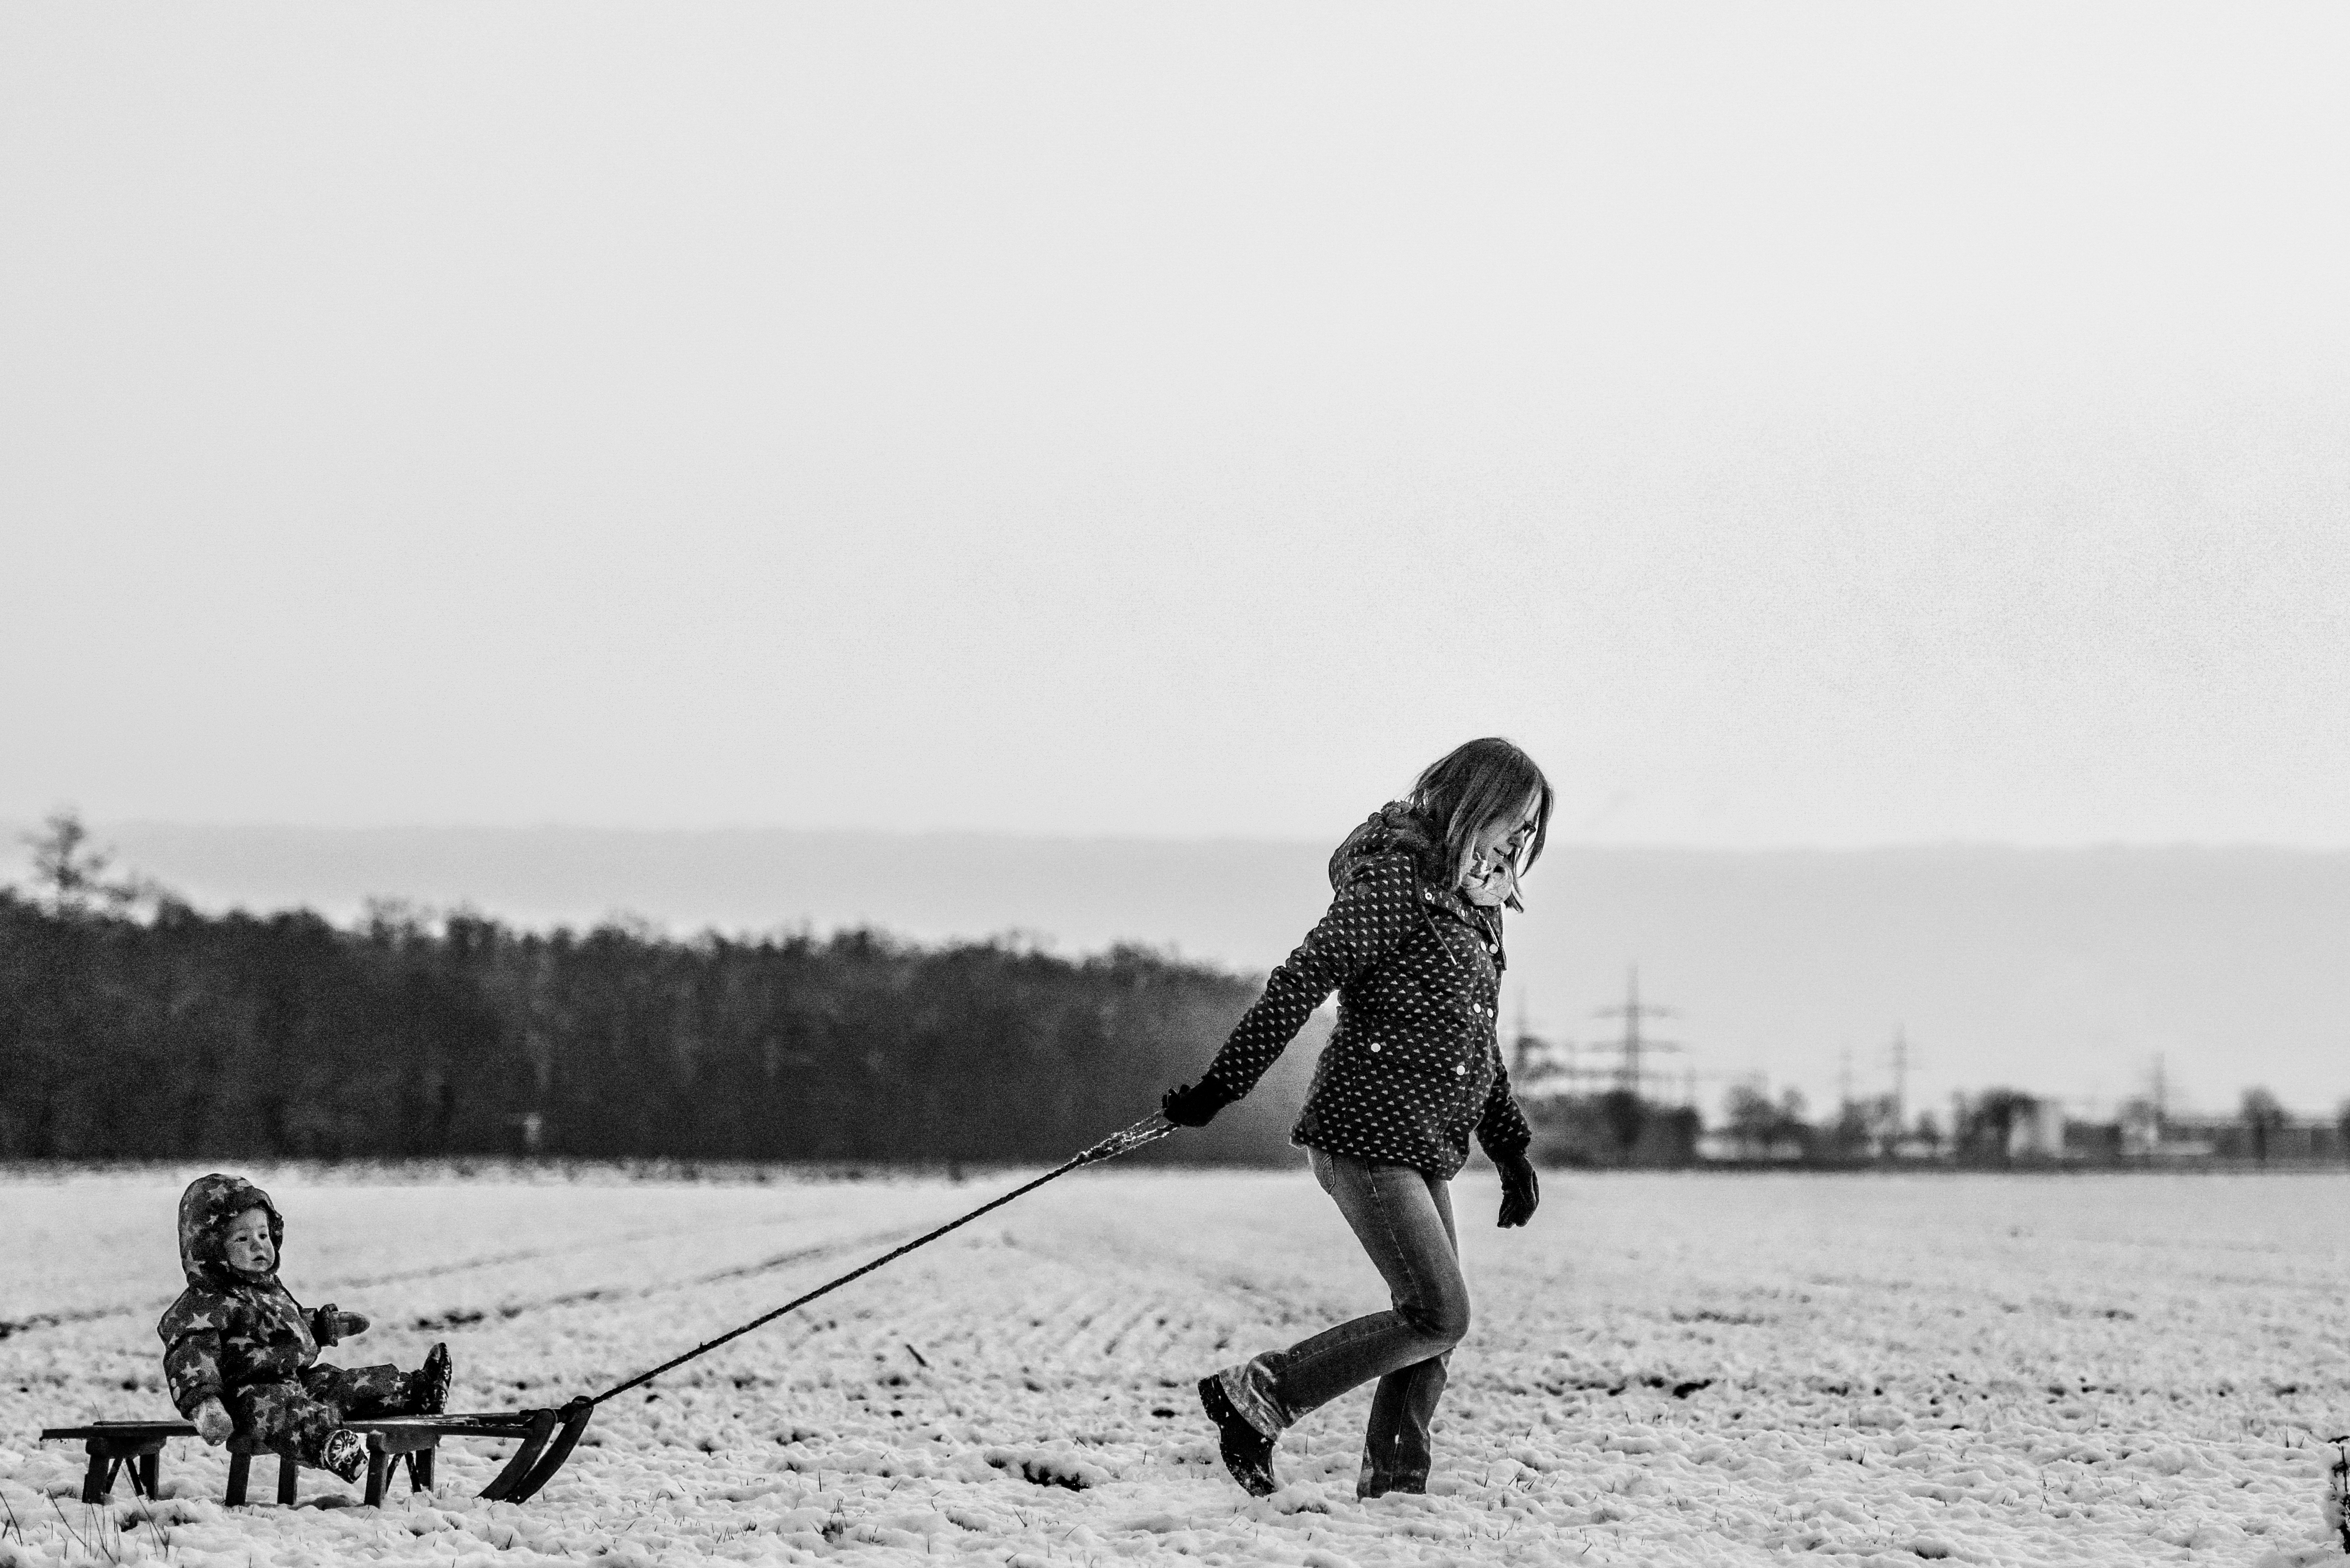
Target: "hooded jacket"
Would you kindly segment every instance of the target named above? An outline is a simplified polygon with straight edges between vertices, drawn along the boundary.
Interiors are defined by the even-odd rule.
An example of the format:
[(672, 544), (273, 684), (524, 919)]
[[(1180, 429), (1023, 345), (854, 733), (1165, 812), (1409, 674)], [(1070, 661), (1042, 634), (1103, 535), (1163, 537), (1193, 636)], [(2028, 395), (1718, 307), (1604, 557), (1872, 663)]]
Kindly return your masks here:
[(187, 1286), (159, 1322), (156, 1330), (165, 1345), (165, 1371), (173, 1403), (188, 1417), (205, 1401), (255, 1384), (292, 1380), (316, 1359), (319, 1345), (337, 1343), (335, 1306), (305, 1311), (280, 1282), (275, 1268), (255, 1275), (230, 1264), (224, 1248), (226, 1228), (236, 1216), (257, 1206), (266, 1211), (273, 1252), (282, 1261), (284, 1220), (265, 1191), (241, 1178), (212, 1173), (192, 1182), (181, 1198), (178, 1220), (180, 1258)]
[(1407, 1165), (1448, 1179), (1466, 1162), (1471, 1131), (1491, 1155), (1514, 1154), (1530, 1143), (1530, 1131), (1511, 1091), (1495, 1030), (1500, 977), (1504, 969), (1501, 910), (1470, 905), (1444, 885), (1440, 846), (1426, 823), (1401, 803), (1390, 803), (1349, 834), (1332, 856), (1328, 869), (1335, 899), (1319, 923), (1268, 979), (1263, 993), (1240, 1020), (1201, 1081), (1228, 1102), (1246, 1095), (1333, 990), (1339, 997), (1338, 1023), (1320, 1059), (1292, 1142), (1374, 1162)]

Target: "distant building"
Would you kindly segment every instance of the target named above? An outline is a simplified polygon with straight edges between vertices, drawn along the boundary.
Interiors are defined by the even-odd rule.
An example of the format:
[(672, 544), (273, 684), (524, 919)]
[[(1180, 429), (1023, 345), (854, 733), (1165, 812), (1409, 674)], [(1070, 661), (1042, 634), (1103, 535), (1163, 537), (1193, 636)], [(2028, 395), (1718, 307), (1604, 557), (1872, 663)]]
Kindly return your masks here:
[(2065, 1120), (2061, 1104), (2054, 1100), (2042, 1100), (2016, 1107), (2008, 1125), (2005, 1155), (2011, 1160), (2064, 1160), (2066, 1157)]
[(2237, 1116), (2166, 1117), (2159, 1139), (2135, 1150), (2138, 1158), (2163, 1163), (2210, 1161), (2293, 1164), (2339, 1162), (2348, 1154), (2339, 1124), (2313, 1118), (2286, 1117), (2281, 1123), (2259, 1129)]
[(1756, 1135), (1728, 1128), (1719, 1128), (1704, 1132), (1696, 1139), (1696, 1153), (1700, 1161), (1719, 1163), (1801, 1164), (1810, 1157), (1804, 1139), (1792, 1132)]

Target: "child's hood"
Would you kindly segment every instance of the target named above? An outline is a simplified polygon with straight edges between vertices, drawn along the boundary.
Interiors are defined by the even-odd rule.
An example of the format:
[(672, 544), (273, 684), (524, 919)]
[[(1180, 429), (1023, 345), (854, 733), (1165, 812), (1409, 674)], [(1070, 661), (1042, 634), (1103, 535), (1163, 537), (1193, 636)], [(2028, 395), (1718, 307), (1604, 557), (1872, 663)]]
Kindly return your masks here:
[(276, 1269), (256, 1276), (234, 1268), (227, 1261), (224, 1245), (226, 1227), (238, 1215), (256, 1206), (266, 1211), (273, 1252), (282, 1254), (284, 1225), (282, 1217), (266, 1193), (243, 1178), (215, 1173), (197, 1178), (184, 1191), (180, 1201), (178, 1224), (181, 1262), (190, 1285), (202, 1289), (216, 1289), (224, 1284), (257, 1283), (275, 1277)]

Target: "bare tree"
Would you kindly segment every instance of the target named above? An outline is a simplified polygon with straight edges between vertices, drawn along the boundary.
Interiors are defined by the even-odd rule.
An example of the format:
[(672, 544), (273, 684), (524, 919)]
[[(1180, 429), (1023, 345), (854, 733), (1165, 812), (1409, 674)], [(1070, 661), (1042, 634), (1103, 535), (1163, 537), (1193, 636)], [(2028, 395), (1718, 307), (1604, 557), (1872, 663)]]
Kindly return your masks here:
[(117, 879), (108, 877), (114, 860), (112, 851), (96, 847), (75, 809), (62, 806), (47, 815), (39, 833), (24, 836), (22, 840), (32, 851), (36, 893), (56, 914), (80, 915), (95, 905), (118, 913), (144, 899), (159, 897), (159, 891), (149, 879), (134, 875)]
[(1805, 1105), (1799, 1092), (1790, 1087), (1777, 1101), (1772, 1099), (1762, 1080), (1759, 1077), (1732, 1085), (1726, 1102), (1726, 1128), (1737, 1141), (1744, 1158), (1770, 1158), (1790, 1144), (1807, 1157), (1811, 1153), (1812, 1131), (1804, 1118)]

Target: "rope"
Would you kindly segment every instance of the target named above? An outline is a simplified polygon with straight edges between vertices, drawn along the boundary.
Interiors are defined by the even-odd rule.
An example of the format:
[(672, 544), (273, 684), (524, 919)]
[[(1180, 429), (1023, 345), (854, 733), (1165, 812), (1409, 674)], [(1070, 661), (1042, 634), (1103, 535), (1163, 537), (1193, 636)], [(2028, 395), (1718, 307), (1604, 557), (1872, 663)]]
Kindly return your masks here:
[(1119, 1157), (1175, 1131), (1174, 1125), (1156, 1113), (1104, 1139), (1038, 1178), (848, 1272), (712, 1340), (593, 1397), (589, 1403), (592, 1407), (640, 1386), (831, 1292), (1076, 1168)]

